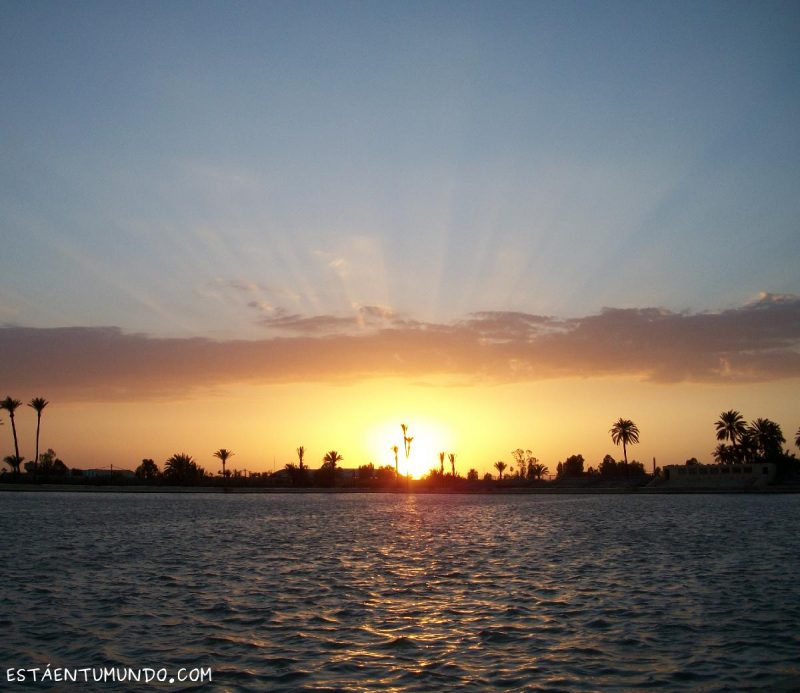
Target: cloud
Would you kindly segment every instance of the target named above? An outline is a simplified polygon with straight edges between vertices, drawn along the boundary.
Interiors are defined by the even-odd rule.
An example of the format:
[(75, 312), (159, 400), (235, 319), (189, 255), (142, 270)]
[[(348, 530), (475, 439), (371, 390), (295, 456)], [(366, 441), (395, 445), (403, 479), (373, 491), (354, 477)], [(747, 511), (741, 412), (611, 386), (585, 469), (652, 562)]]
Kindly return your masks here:
[(261, 316), (264, 325), (282, 335), (256, 340), (168, 339), (125, 333), (114, 327), (33, 328), (10, 326), (0, 328), (0, 380), (10, 394), (85, 399), (114, 399), (187, 396), (199, 389), (244, 382), (256, 383), (347, 380), (386, 376), (408, 377), (420, 381), (446, 375), (451, 382), (508, 382), (559, 377), (633, 376), (656, 382), (755, 382), (800, 377), (800, 297), (766, 295), (740, 308), (711, 313), (679, 313), (656, 308), (606, 309), (596, 315), (567, 319), (513, 312), (480, 312), (450, 324), (423, 323), (396, 314), (384, 307), (364, 306), (347, 316), (289, 314), (277, 308)]
[(399, 326), (398, 317), (390, 308), (382, 306), (353, 306), (354, 311), (351, 315), (343, 316), (324, 315), (306, 316), (299, 314), (290, 314), (285, 310), (260, 302), (250, 301), (247, 306), (257, 309), (262, 314), (257, 320), (258, 325), (283, 333), (306, 335), (362, 334), (365, 330)]

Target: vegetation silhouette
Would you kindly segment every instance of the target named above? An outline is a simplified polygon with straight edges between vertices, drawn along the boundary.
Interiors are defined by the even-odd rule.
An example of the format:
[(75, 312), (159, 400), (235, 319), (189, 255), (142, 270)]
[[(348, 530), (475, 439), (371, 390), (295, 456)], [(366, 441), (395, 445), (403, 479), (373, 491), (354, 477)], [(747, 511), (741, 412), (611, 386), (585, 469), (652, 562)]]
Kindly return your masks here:
[[(230, 473), (225, 464), (235, 453), (223, 447), (212, 454), (222, 462), (221, 478), (208, 474), (187, 453), (176, 453), (165, 462), (163, 473), (151, 458), (143, 458), (133, 474), (124, 470), (94, 470), (89, 474), (80, 469), (69, 470), (52, 448), (41, 454), (39, 450), (42, 412), (48, 404), (46, 399), (37, 396), (27, 404), (37, 412), (36, 447), (37, 458), (24, 464), (24, 477), (35, 482), (57, 479), (59, 483), (90, 484), (164, 483), (180, 485), (227, 486), (228, 480), (235, 486), (270, 487), (294, 486), (301, 487), (318, 486), (400, 491), (399, 480), (404, 479), (403, 489), (409, 491), (434, 491), (438, 490), (471, 492), (518, 489), (537, 486), (570, 487), (641, 486), (652, 481), (658, 483), (659, 470), (654, 467), (652, 476), (639, 461), (628, 459), (627, 446), (639, 442), (640, 431), (632, 421), (620, 418), (610, 429), (612, 442), (623, 447), (623, 460), (619, 461), (607, 453), (596, 466), (588, 466), (582, 454), (570, 455), (557, 464), (555, 478), (546, 479), (550, 469), (538, 460), (529, 449), (517, 448), (511, 452), (512, 464), (500, 459), (493, 463), (498, 477), (486, 472), (481, 480), (476, 469), (471, 467), (464, 478), (456, 470), (456, 453), (437, 452), (438, 461), (422, 479), (399, 475), (399, 446), (392, 446), (396, 464), (377, 467), (371, 462), (343, 471), (338, 465), (345, 458), (334, 449), (324, 455), (321, 467), (311, 475), (305, 462), (306, 450), (302, 445), (296, 448), (298, 464), (289, 463), (280, 471), (248, 474)], [(773, 463), (776, 470), (776, 484), (800, 483), (800, 464), (794, 454), (783, 448), (787, 441), (779, 424), (767, 418), (755, 418), (748, 425), (740, 412), (732, 409), (721, 413), (714, 426), (717, 445), (711, 454), (719, 465)], [(22, 402), (7, 396), (0, 405), (11, 416), (15, 453), (19, 448), (14, 416)], [(2, 461), (11, 468), (15, 482), (19, 477), (24, 457), (15, 454), (5, 456)], [(406, 424), (401, 424), (407, 461), (413, 439)], [(684, 463), (689, 466), (702, 464), (693, 456)], [(800, 427), (794, 435), (794, 444), (800, 448)], [(450, 471), (445, 474), (445, 457), (450, 462)]]
[(639, 443), (639, 437), (640, 433), (635, 423), (630, 420), (619, 418), (612, 426), (610, 430), (611, 437), (614, 444), (618, 445), (622, 442), (626, 474), (628, 469), (627, 445)]
[(205, 470), (197, 464), (191, 456), (185, 453), (178, 453), (171, 456), (166, 462), (164, 467), (163, 476), (165, 480), (178, 484), (189, 484), (197, 482), (203, 479), (206, 475)]
[(738, 456), (738, 442), (743, 440), (747, 433), (747, 428), (746, 423), (740, 412), (733, 410), (729, 410), (721, 413), (719, 419), (715, 422), (716, 434), (717, 440), (724, 441), (729, 440), (733, 449), (734, 459)]
[(324, 455), (322, 467), (319, 471), (319, 475), (324, 486), (335, 486), (336, 482), (337, 463), (345, 459), (335, 450), (331, 450)]
[(61, 481), (69, 472), (69, 470), (62, 460), (58, 458), (56, 453), (51, 447), (45, 452), (40, 455), (38, 461), (32, 461), (25, 463), (26, 473), (31, 473), (36, 481), (43, 480), (47, 481), (52, 477), (58, 477)]
[(758, 418), (750, 424), (747, 434), (759, 454), (764, 458), (768, 458), (778, 454), (786, 441), (778, 424), (768, 419), (762, 418)]
[(49, 403), (44, 397), (34, 397), (27, 405), (36, 411), (37, 415), (36, 440), (35, 445), (35, 455), (34, 459), (38, 464), (39, 460), (40, 427), (42, 412)]
[(227, 478), (229, 476), (229, 472), (226, 471), (226, 461), (235, 454), (231, 451), (223, 448), (214, 452), (213, 456), (221, 460), (222, 466), (222, 474), (223, 478)]
[(158, 479), (161, 474), (155, 461), (149, 458), (146, 458), (141, 461), (140, 465), (136, 468), (135, 473), (136, 478), (147, 481), (152, 481)]
[(24, 458), (14, 455), (8, 455), (3, 458), (3, 462), (9, 466), (12, 470), (14, 480), (19, 477), (19, 470)]
[(413, 437), (409, 437), (407, 434), (408, 430), (408, 426), (404, 423), (400, 425), (403, 432), (404, 450), (407, 463), (410, 455), (410, 450), (412, 440), (413, 442)]
[[(782, 448), (786, 440), (779, 424), (767, 418), (757, 418), (747, 425), (742, 415), (737, 411), (732, 410), (722, 413), (715, 425), (718, 440), (729, 440), (731, 444), (719, 443), (711, 454), (717, 464), (727, 465), (763, 463), (775, 464), (777, 477), (781, 480), (787, 479), (798, 473), (798, 462), (794, 455)], [(797, 437), (800, 438), (800, 429)], [(795, 443), (800, 447), (796, 439)]]
[(24, 458), (20, 457), (15, 421), (15, 414), (16, 410), (22, 403), (21, 401), (7, 396), (4, 400), (0, 401), (0, 407), (8, 412), (11, 421), (15, 453), (15, 467), (14, 465), (15, 474), (18, 474), (19, 466)]

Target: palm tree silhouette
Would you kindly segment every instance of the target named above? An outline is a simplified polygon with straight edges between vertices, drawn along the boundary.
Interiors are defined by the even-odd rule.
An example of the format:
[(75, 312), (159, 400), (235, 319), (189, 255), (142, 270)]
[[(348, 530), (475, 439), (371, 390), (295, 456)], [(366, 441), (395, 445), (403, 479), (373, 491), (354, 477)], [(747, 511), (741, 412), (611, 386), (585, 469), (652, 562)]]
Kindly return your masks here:
[(795, 443), (796, 447), (800, 448), (800, 429), (799, 427), (795, 435)]
[(184, 453), (178, 453), (173, 455), (165, 462), (163, 476), (168, 479), (180, 483), (194, 482), (205, 477), (205, 470), (194, 461), (191, 455)]
[(403, 432), (404, 450), (407, 463), (408, 462), (410, 451), (411, 442), (413, 441), (413, 437), (407, 436), (408, 426), (404, 423), (400, 425)]
[(455, 473), (455, 464), (456, 454), (454, 453), (449, 453), (448, 456), (449, 461), (451, 465), (452, 472), (452, 476), (455, 478), (456, 474)]
[(623, 447), (625, 466), (625, 475), (628, 476), (627, 444), (635, 444), (639, 442), (639, 429), (633, 421), (620, 418), (615, 422), (610, 430), (611, 437), (614, 444), (618, 445), (622, 443)]
[(19, 468), (24, 458), (12, 455), (4, 456), (3, 462), (11, 467), (13, 474), (15, 478), (19, 475)]
[(719, 419), (715, 422), (716, 434), (717, 440), (721, 441), (730, 440), (734, 453), (733, 457), (737, 459), (740, 455), (739, 444), (747, 433), (747, 427), (744, 419), (738, 411), (732, 410), (721, 413)]
[(440, 462), (440, 473), (443, 477), (444, 473), (444, 461), (446, 454), (445, 452), (439, 452), (438, 454)]
[(305, 451), (304, 446), (300, 446), (295, 450), (298, 456), (299, 462), (299, 468), (301, 472), (304, 470), (304, 463), (303, 463)]
[(223, 479), (227, 477), (225, 467), (227, 461), (230, 457), (235, 456), (233, 452), (223, 448), (224, 449), (220, 449), (213, 453), (213, 456), (221, 460), (222, 466), (222, 473)]
[(395, 445), (390, 447), (390, 450), (394, 453), (395, 463), (395, 467), (396, 477), (399, 476), (399, 469), (398, 456), (399, 450), (398, 446)]
[(713, 457), (718, 464), (734, 464), (736, 461), (735, 453), (731, 446), (726, 445), (723, 443), (719, 443), (712, 453)]
[(39, 458), (39, 446), (40, 426), (42, 411), (49, 403), (47, 400), (41, 397), (35, 397), (27, 404), (37, 412), (37, 419), (35, 455), (34, 462), (38, 464)]
[(15, 422), (15, 411), (23, 403), (19, 400), (13, 399), (8, 395), (4, 400), (0, 401), (0, 408), (7, 410), (11, 420), (15, 451), (15, 457), (19, 460), (21, 460), (19, 450)]
[(336, 450), (330, 450), (323, 458), (323, 462), (328, 465), (331, 469), (335, 469), (338, 462), (343, 460), (343, 458)]
[(494, 463), (494, 467), (498, 470), (499, 476), (499, 480), (502, 481), (503, 475), (504, 470), (507, 468), (507, 464), (503, 461), (498, 461)]
[(765, 459), (781, 451), (782, 445), (785, 441), (780, 425), (768, 419), (759, 418), (752, 422), (748, 430), (748, 434)]
[(335, 485), (336, 475), (336, 466), (338, 462), (343, 460), (343, 458), (336, 450), (330, 450), (323, 458), (323, 469), (330, 471), (330, 481), (332, 486)]

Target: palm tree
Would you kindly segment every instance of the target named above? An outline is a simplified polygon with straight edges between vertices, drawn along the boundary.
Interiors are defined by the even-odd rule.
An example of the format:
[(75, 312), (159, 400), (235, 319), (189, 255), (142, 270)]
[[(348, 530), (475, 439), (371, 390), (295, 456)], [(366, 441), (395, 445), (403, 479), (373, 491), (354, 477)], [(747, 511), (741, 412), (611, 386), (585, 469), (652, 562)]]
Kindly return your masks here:
[(410, 445), (414, 438), (407, 435), (408, 427), (405, 423), (401, 424), (401, 428), (403, 432), (404, 448), (405, 455), (407, 462), (410, 454)]
[(498, 461), (494, 463), (494, 467), (498, 470), (499, 476), (499, 480), (502, 481), (503, 475), (504, 470), (507, 468), (507, 464), (503, 461)]
[(17, 436), (15, 425), (15, 411), (23, 403), (19, 400), (13, 399), (8, 395), (4, 400), (0, 401), (0, 408), (7, 410), (11, 419), (15, 450), (15, 457), (18, 459), (22, 459), (20, 457)]
[(715, 422), (716, 434), (717, 440), (721, 441), (730, 440), (734, 453), (732, 456), (734, 461), (740, 457), (739, 444), (747, 433), (747, 427), (745, 421), (740, 412), (732, 410), (721, 413), (719, 419)]
[(224, 449), (220, 449), (213, 453), (213, 456), (221, 460), (222, 464), (222, 474), (223, 478), (227, 477), (225, 467), (227, 461), (230, 457), (235, 456), (233, 452), (223, 448)]
[(455, 473), (455, 464), (456, 454), (454, 453), (449, 453), (448, 456), (449, 461), (451, 465), (452, 472), (452, 476), (455, 478), (456, 474)]
[(37, 412), (36, 447), (36, 451), (34, 461), (38, 464), (39, 456), (39, 445), (40, 423), (43, 409), (50, 403), (47, 400), (41, 397), (35, 397), (27, 404)]
[(440, 465), (440, 473), (443, 477), (444, 473), (444, 461), (446, 454), (446, 452), (439, 452), (438, 455), (439, 455)]
[(343, 458), (336, 450), (330, 450), (323, 458), (323, 463), (327, 465), (331, 468), (335, 469), (338, 462), (343, 460)]
[(752, 422), (748, 430), (749, 435), (764, 458), (771, 457), (781, 451), (782, 445), (785, 441), (780, 425), (768, 419), (759, 418)]
[(299, 446), (296, 450), (298, 456), (299, 462), (299, 468), (301, 472), (305, 468), (303, 463), (305, 451), (304, 446)]
[(610, 430), (611, 437), (614, 444), (618, 445), (622, 443), (623, 447), (625, 466), (625, 474), (628, 475), (627, 444), (635, 444), (639, 442), (639, 429), (633, 421), (620, 418), (615, 422)]
[(540, 480), (543, 474), (548, 473), (548, 467), (543, 464), (538, 462), (537, 458), (532, 458), (534, 461), (530, 463), (529, 468), (529, 473), (534, 479)]
[(338, 462), (343, 460), (343, 458), (336, 450), (330, 450), (323, 458), (323, 466), (322, 468), (330, 472), (330, 477), (331, 485), (335, 485), (336, 473), (336, 466)]
[(193, 460), (192, 456), (185, 453), (178, 453), (170, 457), (166, 462), (164, 466), (163, 476), (169, 480), (179, 483), (184, 483), (196, 481), (205, 477), (205, 470), (201, 467)]
[(800, 447), (800, 428), (798, 428), (798, 429), (795, 435), (796, 435), (795, 440), (795, 444), (799, 449)]
[(719, 464), (733, 464), (737, 461), (732, 447), (720, 442), (714, 450), (712, 454), (715, 460)]
[(19, 469), (24, 459), (18, 456), (10, 455), (4, 457), (3, 462), (11, 467), (13, 474), (16, 479), (19, 473)]
[(398, 456), (399, 450), (398, 446), (395, 445), (390, 447), (390, 450), (394, 453), (395, 463), (395, 468), (396, 476), (399, 476), (399, 471)]

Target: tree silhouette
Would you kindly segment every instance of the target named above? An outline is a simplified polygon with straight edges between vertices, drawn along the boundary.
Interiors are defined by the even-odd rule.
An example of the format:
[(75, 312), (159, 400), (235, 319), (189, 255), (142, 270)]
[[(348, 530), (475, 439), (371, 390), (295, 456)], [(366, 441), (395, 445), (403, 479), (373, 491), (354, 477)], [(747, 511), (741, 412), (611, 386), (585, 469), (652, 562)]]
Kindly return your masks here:
[(610, 430), (611, 437), (614, 444), (618, 445), (622, 443), (623, 447), (625, 466), (625, 474), (628, 475), (627, 445), (638, 443), (640, 434), (636, 425), (633, 421), (620, 418), (615, 422)]
[(712, 454), (715, 461), (719, 464), (725, 464), (727, 465), (736, 463), (737, 458), (737, 454), (732, 447), (723, 443), (719, 443), (714, 450)]
[(795, 443), (796, 447), (800, 448), (800, 429), (799, 427), (795, 435)]
[(763, 418), (758, 418), (750, 424), (747, 432), (748, 436), (754, 444), (757, 450), (765, 460), (774, 457), (780, 453), (782, 449), (782, 445), (785, 441), (780, 425), (773, 421)]
[(135, 474), (138, 479), (148, 480), (156, 479), (160, 473), (157, 465), (153, 459), (146, 458), (141, 460), (141, 464), (135, 469)]
[(440, 464), (440, 473), (443, 477), (444, 475), (444, 461), (446, 454), (446, 452), (440, 452), (438, 453)]
[(449, 461), (451, 465), (452, 475), (455, 479), (456, 474), (455, 473), (455, 464), (456, 454), (454, 453), (449, 453), (448, 456)]
[(324, 477), (331, 485), (335, 485), (337, 463), (343, 460), (343, 458), (336, 450), (331, 450), (324, 455), (322, 468)]
[(716, 434), (717, 440), (722, 441), (730, 440), (733, 452), (732, 462), (741, 457), (740, 452), (739, 445), (747, 434), (747, 428), (746, 423), (740, 412), (733, 410), (729, 410), (721, 413), (719, 418), (715, 423)]
[(16, 479), (19, 473), (19, 469), (24, 459), (18, 456), (13, 455), (9, 455), (4, 457), (3, 462), (11, 467), (13, 474)]
[(502, 481), (503, 473), (507, 467), (507, 464), (503, 461), (496, 461), (493, 466), (498, 470), (499, 476), (499, 480)]
[(213, 456), (221, 460), (222, 466), (222, 473), (223, 479), (227, 477), (226, 469), (225, 468), (227, 460), (231, 457), (234, 456), (233, 452), (223, 448), (224, 449), (220, 449), (213, 453)]
[(343, 458), (336, 450), (330, 450), (323, 458), (323, 464), (329, 468), (335, 470), (338, 462), (343, 460)]
[(390, 450), (394, 453), (395, 463), (395, 475), (399, 477), (399, 469), (398, 456), (399, 450), (398, 446), (394, 445), (395, 446), (391, 446)]
[(181, 453), (172, 455), (165, 463), (163, 475), (166, 479), (179, 484), (193, 482), (202, 479), (205, 475), (205, 470), (196, 463), (191, 456), (185, 453)]
[(15, 457), (20, 461), (17, 466), (17, 471), (15, 475), (18, 471), (18, 466), (21, 462), (22, 458), (20, 457), (16, 430), (15, 423), (15, 411), (23, 403), (19, 400), (13, 399), (8, 395), (4, 400), (0, 401), (0, 408), (5, 409), (9, 414), (11, 422), (14, 441), (15, 453)]
[(409, 458), (411, 442), (413, 441), (413, 437), (409, 437), (407, 434), (408, 430), (408, 426), (404, 423), (400, 425), (403, 432), (404, 450), (407, 463)]
[(296, 450), (299, 462), (299, 470), (302, 472), (304, 469), (304, 464), (303, 459), (304, 461), (305, 450), (304, 446), (299, 446)]
[(539, 481), (542, 477), (542, 475), (548, 472), (548, 468), (546, 465), (539, 463), (536, 458), (532, 458), (537, 461), (530, 464), (528, 468), (531, 476)]
[(41, 397), (34, 397), (28, 404), (28, 406), (33, 408), (37, 413), (36, 443), (35, 448), (35, 456), (34, 461), (38, 463), (39, 459), (39, 449), (40, 427), (41, 417), (43, 409), (50, 403), (47, 400)]

